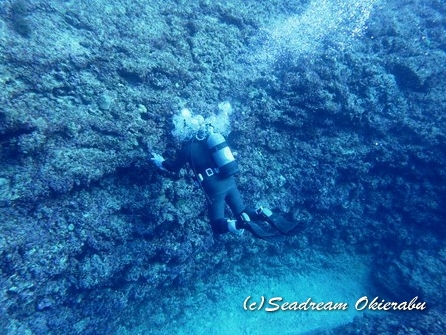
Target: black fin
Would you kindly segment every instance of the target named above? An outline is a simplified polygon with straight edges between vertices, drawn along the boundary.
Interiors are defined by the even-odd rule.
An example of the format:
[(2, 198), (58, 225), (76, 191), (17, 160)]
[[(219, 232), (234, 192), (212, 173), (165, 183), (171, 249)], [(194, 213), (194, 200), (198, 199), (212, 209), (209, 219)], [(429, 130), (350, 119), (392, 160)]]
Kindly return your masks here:
[(248, 230), (255, 236), (266, 241), (271, 242), (281, 242), (286, 238), (270, 225), (265, 223), (266, 222), (259, 222), (249, 221), (251, 222), (246, 222), (247, 227), (245, 228)]
[(297, 233), (304, 227), (299, 227), (299, 222), (289, 221), (278, 215), (274, 214), (272, 216), (268, 217), (268, 222), (269, 222), (281, 233), (287, 235), (292, 235)]

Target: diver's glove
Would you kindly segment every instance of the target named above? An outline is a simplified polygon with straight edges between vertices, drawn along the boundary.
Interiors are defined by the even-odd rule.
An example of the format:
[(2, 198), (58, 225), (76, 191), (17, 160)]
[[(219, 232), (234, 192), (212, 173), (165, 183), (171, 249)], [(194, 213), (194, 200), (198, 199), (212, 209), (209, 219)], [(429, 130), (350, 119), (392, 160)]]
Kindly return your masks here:
[(151, 159), (154, 164), (160, 169), (166, 171), (167, 171), (163, 166), (162, 164), (165, 160), (162, 156), (156, 153), (152, 153), (152, 157), (153, 156)]

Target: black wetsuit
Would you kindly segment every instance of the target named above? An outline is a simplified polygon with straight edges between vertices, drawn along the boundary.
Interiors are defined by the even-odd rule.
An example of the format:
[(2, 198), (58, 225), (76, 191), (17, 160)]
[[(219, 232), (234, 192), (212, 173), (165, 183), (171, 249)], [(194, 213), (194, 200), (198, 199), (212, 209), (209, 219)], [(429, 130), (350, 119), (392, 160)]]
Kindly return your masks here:
[(233, 213), (234, 217), (239, 218), (241, 214), (245, 209), (245, 206), (239, 191), (237, 188), (234, 176), (224, 177), (218, 172), (217, 166), (212, 157), (207, 146), (206, 138), (201, 140), (195, 138), (183, 143), (182, 147), (174, 161), (164, 161), (162, 166), (166, 169), (173, 172), (178, 172), (187, 162), (192, 169), (197, 179), (201, 184), (207, 196), (207, 205), (212, 229), (214, 233), (219, 234), (228, 232), (228, 225), (225, 216), (225, 201)]
[[(177, 172), (187, 163), (189, 164), (207, 196), (207, 203), (211, 225), (214, 233), (219, 234), (228, 232), (228, 220), (225, 216), (225, 202), (229, 206), (237, 222), (236, 229), (244, 229), (249, 231), (255, 236), (262, 239), (273, 242), (282, 241), (285, 235), (294, 235), (299, 229), (296, 230), (297, 223), (291, 222), (276, 214), (267, 218), (256, 210), (248, 208), (246, 208), (236, 184), (234, 176), (224, 177), (218, 171), (217, 166), (212, 157), (208, 148), (206, 139), (199, 140), (195, 137), (190, 140), (183, 143), (182, 147), (174, 161), (163, 161), (162, 167), (172, 172)], [(248, 215), (248, 220), (241, 214), (244, 213)]]

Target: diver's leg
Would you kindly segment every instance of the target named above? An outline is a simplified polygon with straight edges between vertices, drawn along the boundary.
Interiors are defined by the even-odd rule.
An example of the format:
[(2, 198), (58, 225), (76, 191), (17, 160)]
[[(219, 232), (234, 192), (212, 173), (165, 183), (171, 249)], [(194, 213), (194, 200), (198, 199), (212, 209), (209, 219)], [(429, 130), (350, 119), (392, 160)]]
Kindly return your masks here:
[(234, 217), (238, 217), (243, 213), (245, 209), (245, 205), (243, 200), (239, 191), (234, 183), (233, 187), (228, 191), (225, 199), (232, 212), (234, 216)]
[(227, 233), (228, 231), (227, 219), (224, 216), (224, 203), (225, 193), (221, 194), (216, 194), (209, 196), (207, 208), (208, 208), (208, 213), (212, 229), (215, 234)]
[(261, 239), (272, 242), (278, 242), (283, 240), (283, 235), (279, 234), (274, 228), (269, 227), (269, 225), (265, 223), (258, 222), (254, 222), (250, 216), (249, 212), (254, 216), (255, 220), (261, 216), (256, 214), (255, 210), (251, 211), (246, 209), (245, 205), (243, 201), (240, 193), (235, 184), (228, 192), (225, 200), (236, 218), (237, 218), (236, 227), (239, 231), (243, 229), (247, 230), (254, 236)]

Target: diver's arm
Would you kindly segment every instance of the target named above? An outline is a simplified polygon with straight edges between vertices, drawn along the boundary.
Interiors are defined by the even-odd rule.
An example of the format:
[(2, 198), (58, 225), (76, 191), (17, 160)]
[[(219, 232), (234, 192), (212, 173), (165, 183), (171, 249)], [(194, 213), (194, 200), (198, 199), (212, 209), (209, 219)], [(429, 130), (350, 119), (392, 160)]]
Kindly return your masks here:
[(183, 146), (176, 156), (176, 159), (172, 160), (165, 160), (161, 155), (154, 153), (152, 158), (151, 159), (159, 169), (166, 171), (175, 172), (175, 173), (179, 171), (186, 163), (187, 161), (186, 157), (187, 146), (183, 145)]

